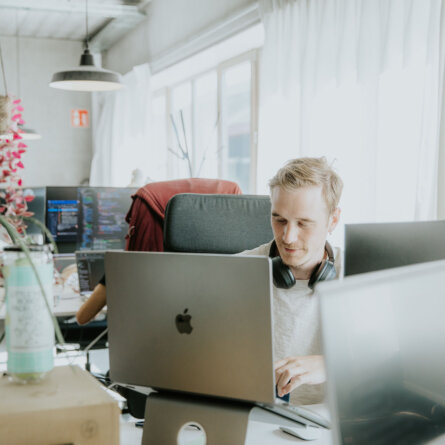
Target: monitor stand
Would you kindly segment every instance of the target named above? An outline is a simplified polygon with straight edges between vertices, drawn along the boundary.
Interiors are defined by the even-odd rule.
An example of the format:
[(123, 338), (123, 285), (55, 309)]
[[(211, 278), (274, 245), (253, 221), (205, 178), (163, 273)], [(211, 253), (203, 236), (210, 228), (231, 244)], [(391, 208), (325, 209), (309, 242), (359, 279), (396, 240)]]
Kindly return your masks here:
[(206, 445), (244, 444), (246, 436), (250, 412), (254, 405), (247, 403), (241, 403), (219, 399), (191, 396), (174, 393), (152, 393), (147, 398), (145, 412), (145, 420), (142, 441), (142, 445), (178, 445), (178, 435), (184, 425), (190, 424), (199, 426), (205, 431)]

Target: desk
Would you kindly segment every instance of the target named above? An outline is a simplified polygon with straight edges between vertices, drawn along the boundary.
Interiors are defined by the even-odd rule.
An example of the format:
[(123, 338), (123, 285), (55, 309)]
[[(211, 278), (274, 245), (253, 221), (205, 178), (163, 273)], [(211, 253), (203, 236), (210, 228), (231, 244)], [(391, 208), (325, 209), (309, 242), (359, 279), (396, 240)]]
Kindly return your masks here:
[[(245, 445), (289, 445), (306, 442), (280, 431), (278, 426), (283, 425), (294, 427), (298, 425), (284, 418), (265, 411), (259, 408), (253, 408), (248, 427)], [(126, 415), (122, 415), (121, 420), (120, 444), (125, 445), (140, 445), (142, 440), (143, 429), (135, 427), (135, 423), (136, 419), (130, 418)], [(332, 445), (333, 441), (331, 431), (323, 429), (321, 438), (310, 443), (316, 445)], [(315, 405), (310, 408), (322, 414), (327, 407), (319, 405)]]
[[(266, 411), (260, 408), (253, 408), (251, 413), (247, 432), (245, 445), (280, 445), (302, 443), (307, 441), (291, 436), (279, 430), (279, 426), (298, 427), (298, 424), (272, 413)], [(331, 430), (321, 429), (321, 438), (310, 442), (315, 445), (333, 445), (333, 440)], [(311, 409), (322, 414), (328, 410), (324, 405), (311, 405)]]

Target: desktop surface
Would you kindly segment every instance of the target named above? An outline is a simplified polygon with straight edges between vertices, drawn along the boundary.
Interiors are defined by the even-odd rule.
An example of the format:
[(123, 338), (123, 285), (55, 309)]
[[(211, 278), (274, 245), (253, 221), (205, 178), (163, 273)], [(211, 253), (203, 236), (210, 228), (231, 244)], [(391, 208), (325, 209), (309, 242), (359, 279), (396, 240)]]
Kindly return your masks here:
[[(247, 432), (244, 445), (288, 445), (292, 444), (303, 443), (300, 439), (294, 438), (280, 430), (281, 426), (296, 427), (294, 423), (255, 406), (251, 412), (247, 428)], [(140, 445), (142, 440), (142, 428), (135, 427), (136, 419), (123, 415), (121, 418), (121, 439), (120, 443), (123, 445)], [(320, 438), (309, 443), (315, 445), (333, 445), (331, 431), (324, 429), (320, 429)], [(190, 445), (205, 445), (206, 443), (202, 438), (200, 432), (195, 429), (189, 435), (188, 439), (195, 442), (185, 442)], [(326, 415), (326, 407), (323, 405), (309, 405), (308, 407), (321, 415)]]
[(322, 330), (328, 378), (328, 392), (333, 419), (335, 444), (347, 443), (354, 445), (395, 445), (399, 444), (410, 445), (427, 443), (445, 434), (445, 325), (442, 320), (445, 309), (445, 291), (443, 287), (443, 278), (445, 274), (445, 261), (421, 264), (349, 277), (340, 282), (320, 283), (316, 290), (321, 299)]

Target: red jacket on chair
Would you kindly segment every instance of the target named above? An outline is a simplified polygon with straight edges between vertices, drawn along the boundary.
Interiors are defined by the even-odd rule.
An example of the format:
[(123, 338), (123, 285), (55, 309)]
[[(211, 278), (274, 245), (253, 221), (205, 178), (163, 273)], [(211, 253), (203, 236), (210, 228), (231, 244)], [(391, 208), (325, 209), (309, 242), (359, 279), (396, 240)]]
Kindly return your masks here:
[(126, 245), (125, 250), (134, 251), (163, 251), (163, 232), (164, 214), (166, 206), (171, 197), (177, 194), (182, 193), (219, 194), (242, 194), (240, 187), (234, 182), (224, 180), (212, 179), (190, 178), (192, 179), (184, 179), (150, 183), (142, 187), (132, 196), (133, 202), (126, 216), (126, 220), (129, 224), (128, 234), (126, 236)]

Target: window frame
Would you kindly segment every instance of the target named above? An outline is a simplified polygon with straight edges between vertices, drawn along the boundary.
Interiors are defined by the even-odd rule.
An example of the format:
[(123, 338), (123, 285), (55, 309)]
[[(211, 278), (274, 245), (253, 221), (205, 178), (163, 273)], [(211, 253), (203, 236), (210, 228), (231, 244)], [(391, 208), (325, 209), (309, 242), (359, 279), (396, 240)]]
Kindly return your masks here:
[[(223, 72), (227, 69), (248, 61), (250, 62), (251, 76), (250, 85), (251, 89), (250, 100), (250, 171), (249, 188), (248, 193), (256, 194), (257, 170), (258, 110), (258, 77), (260, 49), (256, 48), (238, 55), (219, 63), (212, 68), (206, 69), (191, 76), (186, 77), (167, 86), (164, 86), (151, 92), (153, 98), (161, 95), (165, 95), (166, 105), (165, 107), (166, 113), (165, 119), (167, 135), (166, 133), (167, 148), (173, 146), (173, 138), (172, 129), (170, 123), (170, 116), (172, 108), (172, 92), (176, 87), (190, 82), (191, 86), (191, 126), (190, 145), (192, 150), (195, 144), (195, 123), (196, 119), (195, 86), (196, 80), (215, 71), (217, 80), (216, 102), (217, 106), (216, 115), (221, 117), (222, 95), (222, 80)], [(167, 165), (166, 172), (169, 177), (175, 177), (173, 158), (167, 155)], [(219, 117), (217, 128), (217, 146), (221, 148), (222, 140), (222, 123)], [(222, 155), (219, 151), (217, 173), (219, 179), (222, 175), (223, 161)], [(193, 165), (196, 167), (196, 161), (192, 152)]]

